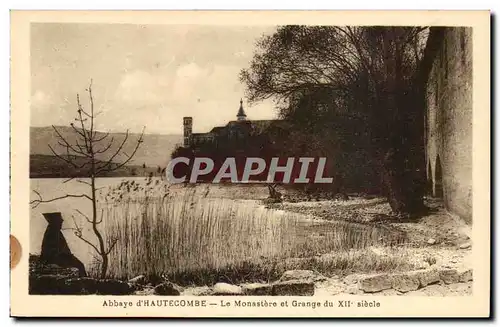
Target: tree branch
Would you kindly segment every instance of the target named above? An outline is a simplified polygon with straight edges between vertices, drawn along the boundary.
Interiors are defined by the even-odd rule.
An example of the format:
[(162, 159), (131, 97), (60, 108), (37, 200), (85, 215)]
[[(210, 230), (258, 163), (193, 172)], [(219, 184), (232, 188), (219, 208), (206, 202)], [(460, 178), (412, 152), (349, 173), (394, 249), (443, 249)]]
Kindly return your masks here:
[(144, 127), (134, 149), (132, 153), (131, 154), (126, 156), (127, 157), (125, 161), (119, 164), (112, 168), (113, 160), (118, 154), (122, 153), (123, 146), (124, 146), (127, 140), (129, 135), (128, 131), (127, 129), (126, 135), (123, 141), (120, 145), (115, 153), (100, 167), (96, 170), (96, 175), (97, 175), (103, 172), (108, 172), (115, 171), (120, 168), (126, 165), (133, 158), (139, 147), (143, 141), (144, 132), (145, 128)]
[(111, 254), (110, 253), (113, 249), (117, 243), (118, 239), (116, 237), (111, 243), (111, 244), (108, 249), (105, 253), (107, 255)]
[(70, 148), (74, 153), (80, 154), (84, 156), (89, 157), (89, 154), (83, 151), (79, 150), (78, 150), (71, 145), (60, 133), (55, 126), (51, 125), (58, 136), (59, 140), (63, 142), (64, 143), (58, 142), (58, 144), (66, 148), (68, 152)]
[(87, 221), (87, 222), (92, 223), (92, 220), (86, 215), (79, 210), (78, 209), (74, 209), (74, 210), (84, 217)]
[[(73, 123), (70, 124), (70, 125), (77, 134), (81, 136), (81, 137), (85, 139), (86, 137), (85, 133), (81, 130), (75, 127)], [(75, 119), (78, 120), (78, 118)]]
[(90, 102), (91, 108), (91, 117), (90, 134), (90, 138), (93, 142), (94, 136), (95, 138), (94, 125), (94, 105), (92, 91), (92, 84), (93, 80), (91, 78), (90, 84), (88, 88)]
[[(74, 218), (74, 216), (72, 216), (73, 221), (75, 226), (74, 231), (75, 236), (76, 236), (83, 241), (93, 248), (98, 254), (102, 256), (102, 255), (99, 249), (93, 244), (90, 241), (83, 237), (82, 229), (83, 228), (79, 227)], [(81, 212), (79, 213), (83, 215)], [(85, 214), (84, 217), (86, 217)]]
[(114, 141), (114, 140), (113, 136), (107, 146), (102, 149), (98, 150), (95, 150), (94, 153), (97, 154), (104, 153), (108, 151), (111, 147)]
[(44, 203), (48, 203), (59, 200), (67, 198), (85, 198), (91, 201), (93, 200), (87, 195), (85, 194), (68, 194), (48, 200), (43, 200), (42, 195), (41, 197), (40, 193), (35, 190), (34, 191), (39, 197), (39, 199), (35, 200), (29, 202), (30, 206), (32, 203), (34, 206), (33, 208), (37, 207), (39, 204)]
[(92, 247), (98, 254), (103, 255), (100, 252), (100, 251), (96, 246), (86, 239), (84, 238), (81, 232), (82, 231), (77, 231), (79, 232), (75, 232), (75, 235), (80, 239)]
[(103, 140), (109, 136), (109, 132), (106, 132), (102, 137), (97, 139), (93, 140), (95, 142), (99, 142)]

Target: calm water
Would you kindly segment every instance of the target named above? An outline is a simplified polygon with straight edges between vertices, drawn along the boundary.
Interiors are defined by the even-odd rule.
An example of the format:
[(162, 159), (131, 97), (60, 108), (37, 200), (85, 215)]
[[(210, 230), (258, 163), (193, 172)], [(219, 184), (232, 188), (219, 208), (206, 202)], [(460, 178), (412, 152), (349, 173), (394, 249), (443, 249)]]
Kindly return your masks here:
[[(94, 244), (98, 244), (89, 223), (85, 219), (78, 211), (90, 217), (92, 210), (91, 202), (85, 198), (66, 198), (49, 203), (41, 203), (35, 208), (31, 207), (30, 224), (30, 253), (39, 254), (47, 222), (41, 213), (54, 212), (61, 212), (64, 220), (63, 227), (63, 233), (71, 250), (83, 263), (87, 265), (93, 261), (93, 249), (73, 234), (77, 225), (83, 229), (83, 236)], [(100, 203), (115, 201), (123, 192), (131, 197), (141, 198), (146, 195), (153, 196), (162, 196), (167, 186), (166, 182), (158, 178), (153, 178), (147, 187), (148, 191), (144, 191), (143, 187), (147, 184), (148, 179), (144, 177), (128, 177), (124, 178), (100, 178), (96, 180)], [(195, 191), (196, 196), (206, 196), (210, 193), (209, 197), (217, 198), (222, 197), (255, 199), (267, 197), (267, 190), (266, 186), (253, 188), (241, 188), (237, 187), (233, 189), (222, 186), (211, 185), (209, 190), (207, 185), (200, 185), (194, 188), (176, 185), (168, 192), (172, 195), (181, 196), (185, 193)], [(90, 186), (75, 180), (64, 183), (65, 179), (54, 179), (31, 179), (31, 200), (39, 199), (34, 191), (39, 192), (44, 200), (51, 199), (71, 194), (90, 194)], [(133, 186), (125, 193), (125, 186), (120, 190), (116, 191), (122, 182), (133, 182), (135, 186), (141, 185), (140, 189), (135, 191)], [(255, 206), (255, 209), (264, 210), (256, 201), (245, 201), (245, 205)], [(98, 227), (101, 231), (105, 229), (106, 219)], [(90, 181), (85, 179), (79, 179), (83, 181)]]
[[(256, 248), (252, 242), (265, 239), (274, 231), (265, 229), (281, 226), (278, 231), (287, 237), (287, 247), (301, 249), (313, 246), (314, 251), (331, 251), (333, 247), (338, 250), (355, 246), (367, 246), (380, 239), (386, 238), (386, 232), (375, 227), (354, 225), (343, 222), (318, 222), (307, 216), (265, 209), (256, 201), (243, 199), (258, 199), (267, 197), (267, 187), (233, 187), (214, 185), (198, 185), (194, 188), (177, 185), (170, 188), (159, 178), (149, 180), (143, 177), (135, 178), (100, 178), (96, 180), (98, 191), (98, 208), (106, 208), (103, 221), (98, 227), (100, 231), (120, 225), (125, 213), (122, 203), (115, 204), (124, 194), (134, 200), (150, 197), (162, 198), (165, 193), (177, 197), (170, 200), (186, 202), (184, 195), (192, 196), (188, 202), (196, 201), (200, 205), (206, 204), (206, 200), (226, 203), (225, 207), (234, 207), (234, 214), (220, 215), (222, 211), (218, 210), (218, 224), (228, 225), (219, 229), (226, 233), (222, 237), (199, 235), (199, 241), (191, 240), (194, 235), (191, 231), (201, 228), (203, 224), (198, 224), (182, 227), (169, 238), (183, 241), (190, 240), (195, 243), (211, 244), (211, 248), (217, 249), (222, 239), (234, 237), (233, 244), (238, 245), (244, 257), (251, 255)], [(30, 253), (39, 254), (47, 223), (42, 214), (48, 212), (61, 212), (64, 220), (63, 233), (72, 252), (88, 267), (96, 255), (92, 248), (74, 235), (76, 225), (82, 228), (83, 236), (94, 244), (98, 244), (90, 224), (80, 212), (91, 217), (92, 203), (87, 198), (67, 198), (48, 203), (43, 203), (31, 209), (30, 222)], [(90, 194), (90, 186), (75, 180), (64, 183), (65, 179), (31, 179), (31, 190), (39, 192), (44, 200), (60, 197), (70, 194)], [(185, 266), (202, 260), (207, 253), (199, 252), (200, 257), (193, 258), (190, 251), (180, 250), (176, 252), (175, 265)], [(222, 257), (223, 250), (210, 252), (210, 262), (218, 262)], [(142, 206), (135, 211), (126, 213), (131, 220), (141, 219)], [(266, 243), (271, 249), (276, 246), (283, 246), (283, 241), (275, 240), (271, 237)], [(170, 219), (175, 216), (175, 212), (161, 213)], [(263, 221), (253, 219), (264, 215), (268, 217)], [(179, 224), (185, 223), (185, 217), (178, 217)], [(38, 199), (36, 193), (32, 191), (31, 200)], [(168, 249), (176, 244), (163, 245)], [(190, 243), (188, 248), (199, 245)], [(280, 220), (288, 223), (279, 224)], [(252, 227), (249, 223), (258, 224)], [(147, 217), (157, 217), (153, 214)]]
[[(78, 210), (86, 215), (90, 216), (92, 209), (91, 203), (88, 199), (82, 198), (67, 198), (49, 203), (42, 203), (35, 208), (31, 208), (30, 223), (30, 253), (39, 253), (43, 237), (47, 224), (42, 214), (48, 212), (61, 212), (64, 220), (63, 227), (63, 233), (72, 252), (83, 261), (88, 263), (92, 258), (89, 254), (89, 247), (74, 235), (74, 231), (75, 223), (83, 228), (83, 235), (93, 242), (95, 239), (89, 225), (83, 217), (76, 211)], [(60, 197), (69, 194), (90, 194), (90, 187), (84, 183), (80, 183), (75, 180), (64, 183), (65, 179), (59, 179), (52, 178), (48, 179), (31, 179), (30, 184), (31, 190), (39, 192), (44, 200)], [(125, 180), (145, 181), (145, 177), (138, 177), (136, 178), (100, 178), (96, 180), (98, 188), (103, 188), (101, 192), (118, 185)], [(31, 192), (31, 200), (39, 199), (35, 192)]]

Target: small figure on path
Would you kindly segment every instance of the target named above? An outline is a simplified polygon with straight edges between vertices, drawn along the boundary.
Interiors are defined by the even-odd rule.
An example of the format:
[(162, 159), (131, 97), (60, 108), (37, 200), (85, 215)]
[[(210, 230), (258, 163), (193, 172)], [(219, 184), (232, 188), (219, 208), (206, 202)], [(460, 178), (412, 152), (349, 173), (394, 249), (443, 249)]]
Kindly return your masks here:
[(48, 221), (48, 225), (43, 238), (41, 252), (41, 261), (50, 264), (54, 264), (66, 268), (73, 267), (78, 268), (81, 277), (86, 277), (86, 273), (85, 268), (82, 262), (72, 254), (61, 230), (63, 222), (62, 216), (60, 212), (54, 212), (52, 213), (43, 213), (44, 218)]

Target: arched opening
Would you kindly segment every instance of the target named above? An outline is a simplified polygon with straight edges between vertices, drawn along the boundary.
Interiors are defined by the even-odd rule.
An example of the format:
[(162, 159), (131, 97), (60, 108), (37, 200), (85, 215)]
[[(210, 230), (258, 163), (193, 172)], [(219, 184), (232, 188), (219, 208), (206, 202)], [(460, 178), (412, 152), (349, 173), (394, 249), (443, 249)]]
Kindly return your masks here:
[(442, 168), (441, 161), (439, 155), (438, 155), (436, 159), (435, 174), (435, 189), (434, 196), (437, 198), (443, 198), (443, 189), (442, 172)]

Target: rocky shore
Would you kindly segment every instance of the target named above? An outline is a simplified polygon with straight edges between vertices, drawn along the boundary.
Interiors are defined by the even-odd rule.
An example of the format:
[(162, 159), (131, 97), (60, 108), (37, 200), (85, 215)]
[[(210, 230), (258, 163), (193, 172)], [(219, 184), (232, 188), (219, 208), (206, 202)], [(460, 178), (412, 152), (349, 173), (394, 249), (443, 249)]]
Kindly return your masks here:
[[(355, 295), (401, 295), (418, 292), (434, 295), (446, 295), (458, 288), (460, 294), (471, 294), (473, 274), (471, 269), (432, 268), (398, 273), (364, 274), (352, 274), (342, 278), (336, 277), (326, 277), (311, 270), (290, 270), (285, 272), (278, 281), (270, 283), (244, 283), (237, 285), (226, 283), (217, 283), (212, 286), (182, 287), (166, 280), (151, 281), (143, 275), (124, 281), (113, 279), (98, 279), (86, 277), (78, 277), (78, 271), (73, 268), (64, 268), (53, 265), (41, 265), (32, 257), (29, 286), (30, 294), (51, 295), (117, 295), (204, 296), (301, 296), (350, 294)], [(462, 284), (457, 287), (452, 284)]]

